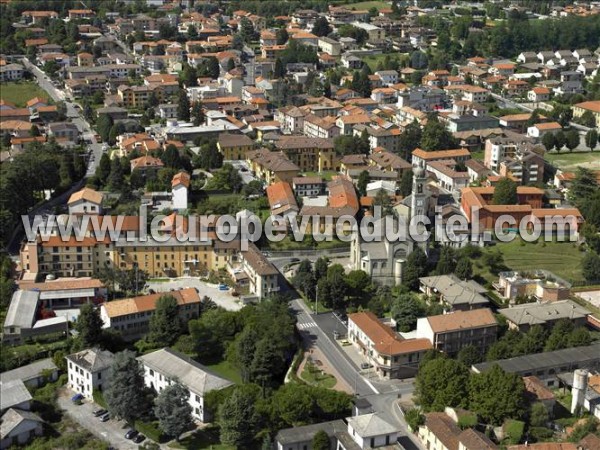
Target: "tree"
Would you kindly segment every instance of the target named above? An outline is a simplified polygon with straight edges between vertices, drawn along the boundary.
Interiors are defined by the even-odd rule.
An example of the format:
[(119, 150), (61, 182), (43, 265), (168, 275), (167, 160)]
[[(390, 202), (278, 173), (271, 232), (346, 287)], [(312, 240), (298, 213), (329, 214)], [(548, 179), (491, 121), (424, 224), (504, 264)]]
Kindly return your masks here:
[(598, 184), (592, 171), (587, 168), (579, 166), (574, 179), (569, 190), (568, 199), (577, 206), (583, 205), (587, 200), (591, 198), (598, 189)]
[(357, 189), (359, 193), (360, 196), (366, 196), (367, 190), (367, 186), (370, 181), (370, 178), (368, 170), (364, 170), (360, 173), (357, 184)]
[(186, 90), (182, 89), (179, 94), (177, 114), (177, 119), (184, 121), (190, 121), (190, 103), (187, 94)]
[(414, 290), (418, 289), (419, 278), (426, 274), (427, 266), (427, 257), (423, 250), (420, 247), (416, 246), (408, 256), (405, 270), (403, 272), (403, 284)]
[(475, 364), (482, 362), (483, 356), (477, 347), (473, 345), (467, 345), (460, 350), (457, 356), (457, 360), (462, 363), (467, 367), (470, 367)]
[(327, 276), (327, 272), (330, 260), (326, 257), (320, 257), (315, 261), (314, 268), (314, 276), (316, 281), (317, 281)]
[(110, 131), (113, 125), (113, 121), (109, 114), (101, 114), (98, 118), (96, 125), (96, 129), (102, 140), (102, 141), (107, 142), (109, 138)]
[(558, 153), (565, 146), (566, 142), (566, 138), (565, 133), (561, 130), (559, 130), (555, 135), (555, 147)]
[(190, 393), (181, 383), (177, 382), (166, 387), (160, 392), (155, 401), (154, 413), (159, 422), (160, 429), (167, 435), (173, 437), (177, 440), (182, 433), (193, 427), (192, 408), (188, 401)]
[(412, 170), (405, 170), (402, 175), (400, 183), (400, 193), (404, 198), (410, 195), (412, 191), (413, 179), (413, 175)]
[(165, 346), (169, 346), (173, 345), (181, 333), (182, 328), (179, 316), (179, 307), (176, 299), (170, 295), (163, 295), (157, 300), (154, 313), (152, 315), (149, 322), (149, 332), (147, 336), (147, 341), (156, 345)]
[(456, 265), (455, 273), (457, 277), (463, 280), (467, 280), (472, 278), (473, 273), (473, 269), (471, 260), (467, 257), (461, 257), (458, 261)]
[(111, 163), (110, 159), (107, 153), (103, 153), (100, 159), (99, 165), (96, 170), (96, 175), (101, 182), (105, 183), (110, 173), (110, 169)]
[(401, 332), (408, 332), (414, 329), (418, 318), (423, 316), (425, 313), (423, 306), (415, 297), (415, 296), (409, 293), (405, 293), (398, 296), (394, 299), (391, 308), (391, 315), (396, 321), (398, 330)]
[(256, 33), (254, 29), (254, 26), (251, 21), (247, 18), (243, 17), (240, 22), (239, 28), (239, 32), (244, 42), (248, 43), (256, 39)]
[(31, 137), (36, 137), (40, 136), (40, 132), (37, 126), (36, 125), (32, 125), (29, 133)]
[(201, 101), (198, 101), (193, 104), (191, 114), (194, 119), (193, 120), (193, 124), (194, 126), (198, 126), (204, 123), (205, 119), (205, 113), (204, 115), (203, 105)]
[(573, 129), (568, 131), (565, 135), (566, 141), (566, 145), (569, 150), (572, 151), (578, 146), (580, 142), (580, 138), (579, 133), (575, 130)]
[(467, 407), (469, 370), (466, 366), (459, 362), (448, 358), (435, 358), (420, 366), (415, 385), (415, 394), (417, 403), (426, 411), (443, 411), (445, 407)]
[(542, 138), (542, 143), (546, 150), (549, 151), (553, 148), (555, 147), (556, 143), (554, 134), (550, 133), (546, 133)]
[(592, 151), (596, 148), (599, 138), (597, 129), (590, 129), (586, 134), (585, 139), (585, 143), (588, 148)]
[(438, 262), (436, 266), (436, 274), (439, 275), (449, 274), (453, 272), (455, 267), (454, 256), (454, 252), (453, 248), (448, 246), (441, 247), (440, 256)]
[(424, 150), (432, 151), (437, 150), (441, 150), (454, 148), (457, 146), (457, 142), (450, 132), (447, 129), (444, 124), (439, 122), (436, 116), (432, 115), (428, 119), (428, 121), (423, 130), (420, 143), (420, 147)]
[(277, 30), (276, 35), (276, 44), (279, 45), (283, 45), (287, 42), (289, 38), (289, 34), (285, 28), (281, 28)]
[(315, 36), (321, 37), (329, 35), (333, 31), (328, 21), (325, 16), (320, 16), (315, 22), (312, 30), (312, 34), (317, 35)]
[(124, 185), (124, 176), (123, 169), (120, 162), (119, 158), (112, 158), (111, 163), (110, 174), (107, 179), (109, 190), (116, 192), (121, 191)]
[(134, 352), (127, 350), (116, 354), (109, 372), (111, 381), (106, 388), (104, 395), (111, 416), (122, 418), (131, 425), (147, 411), (148, 406), (148, 400), (144, 386), (144, 374), (143, 369)]
[(572, 347), (586, 346), (591, 344), (592, 339), (590, 333), (586, 328), (582, 327), (577, 327), (569, 334), (567, 343), (569, 348)]
[(579, 118), (578, 121), (580, 124), (589, 128), (592, 128), (596, 126), (596, 121), (594, 116), (592, 112), (588, 110), (589, 111), (585, 111)]
[(88, 348), (97, 346), (100, 343), (102, 336), (103, 321), (100, 315), (100, 311), (91, 303), (85, 303), (80, 309), (80, 313), (75, 324), (75, 328), (79, 334), (80, 339), (83, 347)]
[(164, 165), (169, 168), (180, 169), (182, 164), (181, 161), (181, 156), (176, 146), (172, 144), (169, 144), (163, 153), (160, 158)]
[(494, 205), (514, 205), (518, 203), (517, 188), (517, 184), (512, 179), (504, 177), (498, 182), (495, 187), (492, 201)]
[(276, 79), (281, 79), (285, 77), (286, 73), (286, 71), (282, 61), (280, 57), (276, 58), (274, 69), (273, 76)]
[(369, 298), (373, 288), (370, 276), (365, 272), (361, 270), (351, 270), (346, 276), (347, 294), (351, 303), (356, 306), (365, 302)]
[(312, 450), (331, 450), (331, 445), (329, 437), (324, 430), (320, 430), (313, 436), (312, 443)]
[(545, 344), (544, 351), (552, 351), (567, 348), (568, 344), (569, 337), (571, 333), (574, 329), (574, 325), (570, 320), (566, 319), (562, 319), (556, 322)]
[(411, 408), (406, 412), (404, 416), (407, 423), (410, 427), (410, 430), (414, 432), (422, 425), (425, 423), (425, 418), (423, 414), (421, 414), (420, 410), (416, 408)]
[(258, 420), (255, 404), (258, 396), (255, 390), (250, 389), (251, 386), (244, 386), (236, 387), (233, 392), (221, 405), (219, 409), (218, 422), (220, 429), (220, 439), (221, 443), (239, 448), (249, 448), (253, 440), (257, 430)]
[(535, 402), (531, 407), (530, 418), (530, 422), (531, 426), (536, 427), (545, 427), (549, 420), (549, 416), (547, 408), (543, 403), (539, 402)]
[(522, 378), (516, 374), (505, 372), (499, 365), (494, 364), (491, 369), (485, 371), (485, 372), (472, 375), (469, 381), (469, 409), (476, 413), (487, 422), (498, 425), (508, 418), (516, 419), (521, 417), (525, 411), (524, 398), (525, 387)]
[(594, 282), (600, 280), (600, 256), (594, 252), (588, 252), (584, 257), (582, 261), (582, 274), (585, 279), (589, 282)]
[(547, 338), (547, 332), (542, 326), (538, 325), (532, 325), (515, 347), (517, 354), (524, 355), (538, 353), (543, 351), (544, 345)]

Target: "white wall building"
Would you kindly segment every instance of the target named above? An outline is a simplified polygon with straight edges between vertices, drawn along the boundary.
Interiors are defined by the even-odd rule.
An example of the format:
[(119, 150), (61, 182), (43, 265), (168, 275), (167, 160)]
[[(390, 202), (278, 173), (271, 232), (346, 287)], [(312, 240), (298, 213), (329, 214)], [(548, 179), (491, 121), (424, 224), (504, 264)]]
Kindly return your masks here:
[(71, 195), (68, 201), (69, 214), (101, 214), (102, 210), (102, 204), (103, 196), (101, 193), (87, 187)]
[(370, 449), (384, 446), (393, 445), (397, 442), (399, 434), (397, 427), (393, 426), (377, 413), (368, 414), (350, 417), (346, 419), (348, 424), (348, 433), (361, 449)]
[(110, 351), (95, 349), (88, 349), (66, 356), (67, 362), (68, 386), (74, 391), (81, 394), (88, 399), (93, 399), (93, 390), (103, 391), (109, 380), (109, 371), (114, 359), (114, 355)]
[(186, 210), (188, 206), (188, 191), (190, 184), (190, 175), (183, 171), (178, 173), (173, 177), (172, 182), (172, 197), (173, 209), (179, 211)]
[(187, 388), (190, 394), (188, 401), (192, 409), (193, 417), (203, 422), (210, 422), (213, 413), (205, 408), (204, 397), (209, 391), (218, 390), (231, 386), (233, 383), (210, 372), (203, 366), (185, 355), (168, 348), (164, 348), (137, 358), (143, 364), (145, 385), (159, 393), (168, 386), (177, 381)]

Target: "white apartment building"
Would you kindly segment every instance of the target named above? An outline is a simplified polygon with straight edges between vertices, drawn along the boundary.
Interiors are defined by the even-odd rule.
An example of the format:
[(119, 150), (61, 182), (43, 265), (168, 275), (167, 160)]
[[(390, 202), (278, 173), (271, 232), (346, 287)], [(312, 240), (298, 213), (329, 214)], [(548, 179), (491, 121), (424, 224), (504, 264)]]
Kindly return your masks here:
[(233, 383), (212, 373), (202, 365), (187, 356), (169, 348), (165, 348), (143, 355), (138, 358), (144, 369), (144, 384), (159, 393), (168, 386), (177, 381), (187, 388), (189, 392), (188, 402), (192, 408), (192, 414), (194, 418), (202, 422), (209, 422), (212, 418), (212, 412), (205, 408), (204, 397), (209, 391), (220, 390), (232, 385)]
[(253, 243), (249, 243), (248, 250), (239, 252), (240, 257), (241, 269), (248, 275), (249, 291), (260, 298), (268, 296), (271, 292), (278, 292), (280, 289), (278, 279), (279, 272), (274, 265), (270, 262)]
[(333, 39), (326, 37), (320, 37), (318, 41), (318, 47), (320, 51), (328, 54), (332, 56), (339, 56), (341, 53), (341, 43)]
[(114, 359), (114, 355), (109, 351), (97, 349), (87, 349), (76, 353), (66, 356), (67, 363), (68, 385), (73, 391), (81, 394), (88, 399), (92, 399), (94, 390), (102, 391), (106, 386), (109, 379), (109, 371)]

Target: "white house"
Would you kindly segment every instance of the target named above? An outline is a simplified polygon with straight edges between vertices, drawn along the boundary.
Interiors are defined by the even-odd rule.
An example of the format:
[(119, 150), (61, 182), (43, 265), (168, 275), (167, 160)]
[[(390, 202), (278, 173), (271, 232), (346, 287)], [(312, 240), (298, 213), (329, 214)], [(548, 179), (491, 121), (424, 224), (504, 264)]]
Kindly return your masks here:
[(184, 171), (178, 173), (173, 177), (172, 182), (172, 201), (174, 210), (186, 210), (188, 206), (188, 191), (190, 184), (190, 175)]
[(71, 195), (68, 201), (69, 214), (101, 214), (102, 210), (102, 206), (103, 194), (90, 188), (85, 187), (81, 190)]
[(0, 449), (4, 450), (13, 446), (28, 444), (29, 440), (36, 436), (41, 436), (43, 433), (43, 420), (36, 414), (29, 411), (24, 411), (10, 408), (0, 418)]
[(106, 386), (109, 379), (109, 371), (114, 359), (114, 355), (110, 351), (95, 349), (87, 349), (76, 353), (66, 356), (67, 362), (68, 386), (74, 391), (81, 394), (88, 399), (92, 399), (94, 390), (102, 391)]
[(554, 134), (561, 130), (562, 130), (562, 126), (557, 122), (549, 122), (543, 123), (536, 124), (532, 126), (527, 128), (527, 136), (535, 138), (542, 138), (545, 134), (550, 133)]
[(399, 75), (397, 71), (393, 70), (383, 70), (375, 72), (375, 75), (379, 76), (379, 77), (385, 85), (390, 85), (398, 83), (398, 79)]
[(189, 392), (188, 402), (192, 408), (192, 416), (202, 422), (209, 422), (213, 413), (205, 408), (204, 397), (209, 391), (220, 390), (232, 385), (233, 383), (212, 373), (206, 368), (187, 356), (169, 348), (165, 348), (143, 355), (137, 359), (143, 364), (145, 385), (159, 393), (166, 387), (177, 381), (187, 388)]
[(391, 445), (394, 445), (397, 441), (399, 433), (398, 429), (387, 421), (378, 413), (361, 415), (347, 418), (348, 428), (347, 432), (361, 449), (368, 449)]

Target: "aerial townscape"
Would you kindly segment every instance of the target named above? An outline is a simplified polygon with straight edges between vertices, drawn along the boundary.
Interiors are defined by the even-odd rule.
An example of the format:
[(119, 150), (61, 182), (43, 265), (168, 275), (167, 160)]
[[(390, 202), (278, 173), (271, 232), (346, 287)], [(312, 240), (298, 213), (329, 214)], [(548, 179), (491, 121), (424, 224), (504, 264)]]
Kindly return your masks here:
[(600, 0), (0, 0), (0, 450), (200, 449), (236, 450), (600, 450)]

